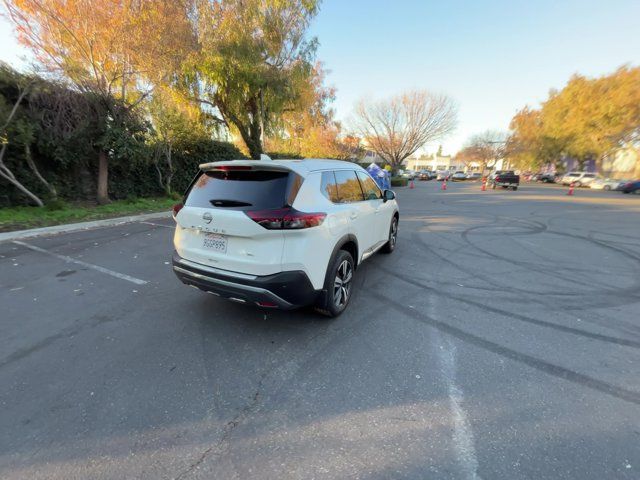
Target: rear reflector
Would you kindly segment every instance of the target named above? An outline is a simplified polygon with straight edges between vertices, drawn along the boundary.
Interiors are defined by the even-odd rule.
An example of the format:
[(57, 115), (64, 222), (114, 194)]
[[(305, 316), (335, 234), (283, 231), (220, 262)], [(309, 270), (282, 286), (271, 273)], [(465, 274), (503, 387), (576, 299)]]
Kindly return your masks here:
[(244, 213), (257, 223), (266, 229), (274, 230), (289, 229), (304, 229), (314, 227), (322, 224), (327, 214), (320, 212), (309, 213), (301, 212), (289, 207), (279, 209), (255, 211), (247, 211)]
[(277, 304), (276, 304), (272, 302), (262, 301), (258, 302), (257, 301), (257, 305), (261, 307), (273, 308), (277, 308)]
[(183, 208), (183, 204), (181, 203), (177, 203), (179, 204), (175, 204), (172, 208), (172, 215), (175, 221), (177, 215), (182, 208)]

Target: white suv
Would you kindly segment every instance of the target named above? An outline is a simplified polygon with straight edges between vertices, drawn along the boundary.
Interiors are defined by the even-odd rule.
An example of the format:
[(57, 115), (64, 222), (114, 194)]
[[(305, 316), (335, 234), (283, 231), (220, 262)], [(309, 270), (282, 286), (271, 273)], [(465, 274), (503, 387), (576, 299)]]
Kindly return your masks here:
[(562, 185), (569, 185), (573, 183), (575, 187), (587, 186), (596, 179), (597, 175), (595, 173), (579, 172), (569, 172), (562, 177), (561, 182)]
[(354, 273), (360, 263), (378, 250), (391, 253), (396, 245), (399, 215), (395, 194), (389, 190), (382, 191), (364, 169), (352, 163), (332, 160), (270, 160), (267, 156), (265, 160), (236, 160), (202, 164), (182, 203), (174, 207), (175, 226), (173, 270), (183, 283), (238, 302), (254, 304), (262, 307), (288, 309), (309, 305), (330, 316), (338, 316), (346, 307), (352, 295)]

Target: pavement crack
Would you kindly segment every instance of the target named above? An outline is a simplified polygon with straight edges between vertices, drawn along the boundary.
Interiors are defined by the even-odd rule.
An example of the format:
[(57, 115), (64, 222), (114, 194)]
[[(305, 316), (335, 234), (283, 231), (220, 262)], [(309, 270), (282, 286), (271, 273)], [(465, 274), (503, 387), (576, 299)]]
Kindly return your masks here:
[(237, 427), (241, 424), (253, 413), (257, 411), (260, 403), (262, 389), (268, 373), (264, 373), (261, 377), (255, 391), (246, 405), (229, 421), (225, 425), (218, 441), (204, 450), (193, 463), (173, 478), (175, 480), (181, 480), (187, 477), (196, 470), (211, 456), (221, 456), (228, 452), (229, 448), (229, 438)]

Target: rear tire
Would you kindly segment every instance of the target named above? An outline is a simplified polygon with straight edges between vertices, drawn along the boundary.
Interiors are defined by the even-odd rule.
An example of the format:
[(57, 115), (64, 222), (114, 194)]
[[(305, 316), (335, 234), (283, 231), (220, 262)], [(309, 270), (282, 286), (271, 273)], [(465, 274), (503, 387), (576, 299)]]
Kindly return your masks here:
[(389, 235), (387, 243), (383, 245), (381, 249), (382, 253), (388, 254), (392, 253), (395, 249), (397, 241), (398, 223), (398, 217), (394, 215), (390, 226)]
[(612, 188), (608, 185), (606, 185), (602, 188), (606, 191), (612, 190), (610, 189)]
[(511, 190), (515, 191), (519, 188), (516, 186), (515, 186), (511, 188), (513, 189)]
[(344, 250), (339, 250), (328, 269), (324, 286), (326, 292), (322, 304), (316, 305), (316, 310), (323, 315), (330, 317), (337, 317), (347, 308), (353, 291), (353, 280), (355, 268), (354, 261), (350, 253)]

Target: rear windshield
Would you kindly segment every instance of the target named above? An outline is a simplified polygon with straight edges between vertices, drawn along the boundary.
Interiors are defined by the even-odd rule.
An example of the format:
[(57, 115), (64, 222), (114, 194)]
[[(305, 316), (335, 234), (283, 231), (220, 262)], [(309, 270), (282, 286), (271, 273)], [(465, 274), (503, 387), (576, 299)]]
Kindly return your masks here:
[(219, 171), (215, 170), (201, 173), (192, 186), (187, 195), (185, 206), (208, 208), (222, 208), (238, 210), (283, 208), (281, 207), (292, 204), (302, 183), (302, 178), (293, 172), (279, 171), (257, 170)]

